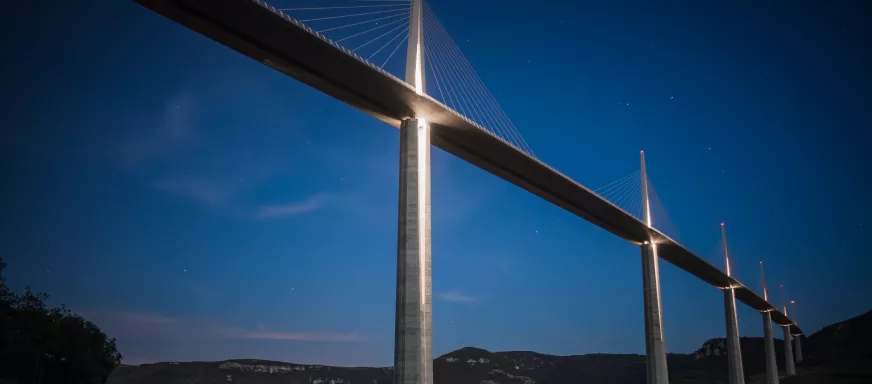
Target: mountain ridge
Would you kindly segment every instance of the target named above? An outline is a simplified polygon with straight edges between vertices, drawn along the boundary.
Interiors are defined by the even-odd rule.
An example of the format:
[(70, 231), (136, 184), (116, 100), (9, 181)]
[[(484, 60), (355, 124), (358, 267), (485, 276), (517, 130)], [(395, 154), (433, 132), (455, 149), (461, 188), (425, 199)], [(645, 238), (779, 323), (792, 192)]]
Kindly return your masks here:
[[(572, 382), (589, 384), (606, 383), (611, 384), (645, 382), (645, 356), (640, 354), (621, 354), (599, 353), (559, 356), (530, 351), (511, 351), (495, 352), (475, 347), (465, 347), (444, 354), (434, 359), (434, 383), (441, 384), (553, 384)], [(119, 366), (110, 376), (108, 384), (174, 384), (239, 382), (261, 384), (387, 384), (392, 382), (393, 367), (342, 367), (313, 364), (299, 364), (257, 359), (231, 359), (214, 362), (172, 362)], [(803, 350), (810, 360), (802, 365), (811, 365), (872, 358), (872, 310), (864, 314), (823, 328), (808, 338), (803, 338)], [(706, 341), (694, 353), (671, 353), (667, 356), (671, 383), (720, 383), (726, 381), (727, 363), (724, 338), (713, 338)], [(747, 378), (764, 372), (765, 367), (763, 337), (744, 337), (739, 340), (743, 354), (743, 364)], [(783, 341), (775, 338), (777, 360), (783, 363)]]

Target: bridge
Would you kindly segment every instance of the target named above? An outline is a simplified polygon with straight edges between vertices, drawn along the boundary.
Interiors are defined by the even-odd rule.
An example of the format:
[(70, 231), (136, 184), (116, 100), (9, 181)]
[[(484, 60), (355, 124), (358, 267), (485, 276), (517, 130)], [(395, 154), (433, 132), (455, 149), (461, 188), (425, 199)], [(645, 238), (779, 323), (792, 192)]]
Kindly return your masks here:
[[(723, 291), (727, 331), (728, 375), (731, 384), (744, 383), (736, 310), (736, 300), (762, 313), (764, 333), (767, 383), (778, 383), (777, 368), (771, 323), (783, 327), (786, 355), (783, 367), (788, 376), (795, 374), (794, 361), (802, 361), (800, 338), (802, 331), (788, 316), (782, 292), (781, 309), (770, 303), (761, 264), (762, 296), (731, 276), (726, 230), (721, 226), (725, 267), (722, 271), (693, 253), (656, 226), (652, 217), (655, 193), (647, 175), (644, 152), (640, 152), (640, 170), (594, 191), (539, 160), (467, 61), (424, 0), (348, 0), (341, 6), (326, 0), (307, 6), (278, 7), (261, 0), (134, 0), (144, 6), (245, 55), (360, 110), (400, 130), (399, 202), (394, 380), (395, 384), (432, 383), (432, 313), (431, 270), (430, 147), (437, 147), (530, 192), (641, 248), (648, 383), (669, 383), (660, 298), (659, 262), (660, 258)], [(403, 72), (403, 80), (391, 73), (391, 67)], [(405, 55), (396, 53), (406, 44)]]

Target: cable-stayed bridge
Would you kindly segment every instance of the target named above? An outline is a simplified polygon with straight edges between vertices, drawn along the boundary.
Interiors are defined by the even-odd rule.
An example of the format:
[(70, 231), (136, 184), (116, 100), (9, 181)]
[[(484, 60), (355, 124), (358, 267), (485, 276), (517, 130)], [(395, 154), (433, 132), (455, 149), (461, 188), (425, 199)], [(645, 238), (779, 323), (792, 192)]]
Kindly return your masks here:
[(723, 271), (691, 252), (667, 234), (676, 234), (648, 177), (642, 152), (639, 170), (593, 191), (539, 160), (438, 19), (432, 8), (424, 0), (239, 0), (135, 0), (146, 7), (400, 129), (401, 135), (396, 328), (395, 341), (395, 383), (432, 383), (432, 293), (430, 261), (430, 147), (435, 146), (528, 191), (640, 247), (642, 259), (648, 383), (668, 383), (668, 375), (660, 299), (659, 262), (661, 258), (724, 291), (730, 383), (744, 383), (736, 310), (736, 299), (763, 314), (768, 384), (778, 381), (771, 322), (783, 327), (786, 342), (784, 368), (788, 375), (794, 374), (794, 360), (801, 361), (800, 337), (795, 338), (796, 358), (791, 338), (802, 334), (795, 321), (789, 318), (782, 298), (781, 310), (769, 302), (761, 267), (762, 296), (731, 276), (730, 254), (723, 225), (721, 230), (725, 267)]

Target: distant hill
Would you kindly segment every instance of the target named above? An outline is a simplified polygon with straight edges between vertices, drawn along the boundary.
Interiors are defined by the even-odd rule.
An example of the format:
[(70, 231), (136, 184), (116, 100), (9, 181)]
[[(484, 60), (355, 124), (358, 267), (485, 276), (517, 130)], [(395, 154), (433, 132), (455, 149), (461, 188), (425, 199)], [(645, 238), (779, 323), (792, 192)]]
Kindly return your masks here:
[[(434, 379), (437, 384), (562, 384), (567, 383), (602, 384), (645, 383), (645, 356), (629, 354), (593, 354), (570, 356), (557, 356), (524, 351), (492, 352), (483, 349), (467, 347), (446, 354), (434, 359)], [(352, 368), (297, 364), (259, 360), (230, 360), (219, 362), (160, 363), (117, 367), (109, 379), (108, 384), (178, 384), (235, 382), (254, 384), (388, 384), (392, 382), (392, 368)], [(803, 341), (803, 351), (808, 360), (813, 356), (816, 364), (872, 357), (872, 323), (872, 312), (827, 327)], [(676, 384), (709, 383), (725, 383), (727, 366), (724, 338), (707, 340), (694, 354), (669, 354), (668, 359), (670, 382)], [(764, 351), (762, 338), (741, 338), (746, 377), (764, 372)], [(783, 340), (776, 339), (776, 352), (779, 363), (783, 362)]]
[[(681, 370), (691, 369), (711, 373), (714, 378), (720, 378), (727, 373), (726, 338), (714, 338), (707, 341), (696, 351), (692, 354), (694, 362), (689, 364)], [(743, 337), (739, 339), (742, 352), (743, 368), (746, 376), (752, 376), (759, 373), (765, 372), (765, 356), (764, 341), (763, 337), (747, 338)], [(784, 352), (782, 339), (774, 339), (775, 344), (776, 360), (781, 364)]]
[[(523, 351), (505, 352), (492, 352), (482, 349), (468, 347), (440, 356), (434, 360), (434, 377), (437, 384), (512, 384), (603, 383), (616, 384), (645, 382), (645, 357), (641, 355), (623, 354), (593, 354), (573, 356), (556, 356)], [(353, 368), (295, 364), (260, 360), (230, 360), (221, 362), (188, 362), (147, 364), (136, 366), (119, 366), (110, 377), (108, 384), (179, 384), (233, 382), (268, 384), (342, 384), (357, 383), (388, 384), (392, 382), (392, 368)], [(717, 359), (696, 361), (690, 354), (670, 354), (668, 358), (674, 383), (694, 383), (701, 379), (710, 379), (703, 382), (717, 383), (718, 371), (725, 372), (725, 365), (718, 364)], [(688, 369), (695, 366), (699, 369)]]
[(569, 382), (588, 383), (638, 383), (645, 378), (645, 359), (642, 355), (596, 354), (573, 356), (557, 356), (524, 351), (506, 352), (492, 352), (476, 348), (464, 348), (441, 356), (434, 361), (434, 377), (439, 383), (478, 384), (486, 382), (504, 384), (565, 383)]
[(852, 360), (872, 359), (872, 310), (862, 315), (837, 323), (827, 326), (807, 338), (803, 348), (805, 363), (818, 365)]
[(190, 362), (145, 364), (137, 366), (122, 365), (115, 370), (108, 380), (107, 384), (180, 384), (233, 382), (251, 384), (340, 384), (361, 383), (386, 384), (392, 381), (392, 368), (351, 368), (314, 365), (303, 365), (261, 360), (229, 360), (221, 362)]
[[(557, 356), (526, 352), (493, 352), (476, 348), (464, 348), (441, 356), (434, 360), (434, 376), (437, 383), (466, 384), (539, 384), (577, 382), (582, 383), (635, 383), (644, 382), (645, 366), (643, 355), (616, 355), (596, 354), (576, 356)], [(392, 368), (352, 368), (294, 364), (259, 360), (231, 360), (222, 362), (162, 363), (118, 367), (109, 380), (109, 384), (173, 384), (232, 382), (272, 384), (339, 384), (358, 383), (387, 384), (392, 382)], [(690, 361), (690, 355), (680, 355)]]

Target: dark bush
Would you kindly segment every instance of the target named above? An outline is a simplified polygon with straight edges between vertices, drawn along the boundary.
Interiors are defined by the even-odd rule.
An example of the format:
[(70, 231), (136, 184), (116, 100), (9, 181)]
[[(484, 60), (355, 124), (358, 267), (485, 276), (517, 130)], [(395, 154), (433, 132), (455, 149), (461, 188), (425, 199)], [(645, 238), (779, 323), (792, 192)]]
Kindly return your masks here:
[(48, 308), (45, 303), (48, 295), (44, 293), (34, 293), (28, 287), (23, 294), (15, 294), (7, 285), (3, 273), (6, 265), (0, 258), (0, 382), (4, 379), (22, 384), (81, 383), (104, 383), (116, 365), (120, 364), (121, 356), (116, 348), (115, 340), (109, 338), (94, 324), (73, 313), (62, 306), (58, 308)]

